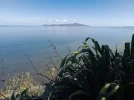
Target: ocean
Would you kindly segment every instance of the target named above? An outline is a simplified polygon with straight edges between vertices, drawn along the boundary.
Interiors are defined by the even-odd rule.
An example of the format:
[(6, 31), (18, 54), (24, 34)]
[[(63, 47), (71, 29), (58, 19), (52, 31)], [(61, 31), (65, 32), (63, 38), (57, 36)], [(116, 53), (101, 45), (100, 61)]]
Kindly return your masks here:
[[(27, 60), (26, 54), (27, 54), (36, 67), (40, 72), (47, 70), (46, 61), (49, 62), (49, 59), (47, 54), (50, 54), (54, 62), (57, 63), (55, 56), (54, 50), (50, 47), (50, 41), (55, 45), (57, 50), (61, 57), (64, 57), (68, 52), (67, 47), (72, 50), (72, 51), (77, 49), (87, 37), (91, 37), (95, 39), (101, 44), (108, 44), (110, 47), (115, 48), (117, 44), (118, 47), (122, 46), (125, 41), (130, 41), (131, 39), (132, 34), (134, 33), (134, 29), (115, 27), (60, 27), (56, 26), (58, 27), (32, 26), (26, 27), (22, 26), (18, 27), (13, 27), (9, 26), (11, 27), (0, 27), (0, 73), (5, 72), (11, 73), (24, 72), (34, 72), (34, 70), (29, 60), (28, 58)], [(89, 43), (90, 44), (91, 40)]]

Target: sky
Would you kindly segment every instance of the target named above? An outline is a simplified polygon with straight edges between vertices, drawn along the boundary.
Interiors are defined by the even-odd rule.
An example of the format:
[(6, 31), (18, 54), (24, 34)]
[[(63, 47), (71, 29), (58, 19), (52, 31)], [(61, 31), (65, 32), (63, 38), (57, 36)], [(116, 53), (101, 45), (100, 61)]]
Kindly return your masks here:
[(80, 23), (93, 26), (134, 26), (134, 0), (0, 0), (0, 25), (37, 25), (50, 24), (69, 23)]

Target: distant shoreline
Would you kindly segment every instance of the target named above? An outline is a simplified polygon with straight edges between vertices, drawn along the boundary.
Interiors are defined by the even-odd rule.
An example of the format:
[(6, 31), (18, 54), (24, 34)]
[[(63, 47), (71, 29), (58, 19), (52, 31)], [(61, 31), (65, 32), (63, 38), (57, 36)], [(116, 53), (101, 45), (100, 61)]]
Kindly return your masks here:
[(46, 24), (42, 26), (53, 26), (51, 27), (56, 26), (61, 26), (59, 27), (68, 26), (66, 27), (75, 26), (89, 26), (87, 25), (86, 25), (78, 23), (70, 23), (72, 24), (68, 23), (70, 24)]
[(134, 29), (134, 26), (91, 26), (82, 24), (80, 25), (73, 25), (69, 24), (71, 25), (63, 24), (65, 25), (61, 24), (53, 24), (51, 25), (0, 25), (0, 27), (45, 27), (43, 26), (48, 27), (84, 27), (97, 28), (121, 28), (130, 29)]

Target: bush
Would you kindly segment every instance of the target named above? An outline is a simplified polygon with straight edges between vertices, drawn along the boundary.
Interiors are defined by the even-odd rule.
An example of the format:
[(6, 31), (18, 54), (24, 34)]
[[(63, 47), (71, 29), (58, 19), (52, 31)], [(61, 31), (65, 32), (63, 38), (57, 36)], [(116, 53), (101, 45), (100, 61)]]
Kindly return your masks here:
[[(77, 51), (73, 52), (74, 53), (70, 56), (67, 55), (61, 62), (60, 71), (54, 83), (54, 87), (55, 91), (51, 94), (51, 100), (102, 100), (128, 100), (128, 99), (130, 95), (134, 97), (131, 92), (132, 90), (134, 94), (134, 42), (134, 36), (133, 34), (131, 44), (129, 43), (125, 43), (125, 47), (123, 55), (119, 53), (118, 54), (117, 48), (115, 53), (112, 52), (108, 45), (102, 45), (101, 48), (99, 44), (95, 39), (89, 38), (88, 38), (83, 42), (83, 46), (79, 47)], [(90, 39), (93, 42), (94, 46), (88, 45), (87, 41)]]

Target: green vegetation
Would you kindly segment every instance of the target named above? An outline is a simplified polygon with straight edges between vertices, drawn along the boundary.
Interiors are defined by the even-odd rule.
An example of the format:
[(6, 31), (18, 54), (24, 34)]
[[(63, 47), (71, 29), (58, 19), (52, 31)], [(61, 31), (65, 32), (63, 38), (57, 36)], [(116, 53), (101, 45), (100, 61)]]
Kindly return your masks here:
[[(90, 38), (88, 38), (84, 41), (82, 46), (79, 47), (77, 51), (73, 51), (71, 55), (67, 55), (63, 60), (62, 58), (61, 64), (58, 70), (59, 71), (56, 77), (52, 79), (49, 83), (46, 84), (46, 88), (44, 93), (41, 95), (29, 95), (28, 90), (29, 89), (26, 89), (22, 92), (19, 94), (15, 94), (14, 90), (11, 97), (11, 100), (20, 100), (18, 99), (25, 100), (32, 100), (30, 99), (39, 100), (133, 100), (134, 98), (133, 94), (134, 92), (134, 34), (132, 37), (131, 43), (127, 42), (126, 44), (125, 42), (125, 47), (123, 53), (119, 53), (116, 47), (116, 51), (114, 54), (112, 51), (109, 47), (108, 45), (104, 45), (100, 46), (98, 42), (94, 39)], [(93, 42), (93, 46), (88, 44), (88, 40), (90, 40)]]
[[(102, 47), (101, 48), (99, 44), (95, 39), (89, 38), (88, 38), (83, 42), (83, 46), (77, 49), (79, 50), (72, 53), (74, 54), (68, 57), (67, 55), (62, 61), (60, 67), (60, 71), (54, 83), (55, 92), (54, 90), (51, 95), (52, 100), (68, 100), (68, 98), (72, 100), (123, 100), (128, 100), (130, 96), (133, 96), (132, 91), (134, 92), (133, 87), (134, 89), (134, 82), (133, 84), (134, 78), (134, 34), (132, 37), (131, 45), (130, 47), (130, 43), (125, 43), (125, 47), (124, 52), (123, 54), (119, 54), (117, 50), (114, 54), (108, 45), (102, 45)], [(94, 46), (88, 45), (87, 41), (90, 39), (93, 42)]]

